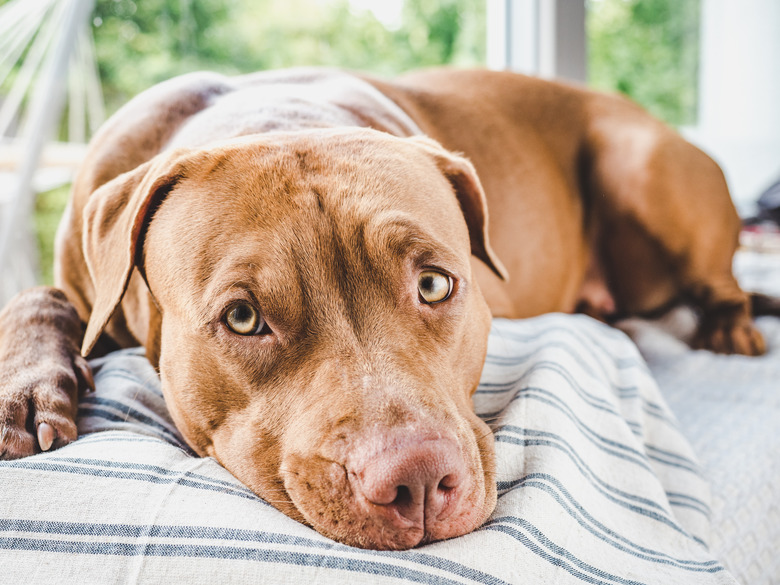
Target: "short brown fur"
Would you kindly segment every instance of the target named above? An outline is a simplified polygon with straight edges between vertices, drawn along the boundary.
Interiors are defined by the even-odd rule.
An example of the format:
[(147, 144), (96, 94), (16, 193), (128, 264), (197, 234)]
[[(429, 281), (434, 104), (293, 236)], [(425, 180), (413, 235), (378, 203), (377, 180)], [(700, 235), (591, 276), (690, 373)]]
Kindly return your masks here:
[[(730, 272), (740, 226), (721, 171), (711, 159), (626, 99), (508, 73), (442, 70), (415, 73), (390, 82), (328, 70), (295, 70), (230, 79), (210, 74), (190, 74), (147, 91), (118, 112), (94, 138), (58, 236), (57, 287), (23, 292), (0, 313), (0, 455), (17, 458), (74, 441), (77, 392), (93, 385), (84, 357), (140, 344), (159, 371), (168, 408), (181, 433), (197, 454), (214, 456), (237, 477), (281, 511), (344, 543), (371, 548), (405, 548), (470, 532), (488, 517), (496, 500), (491, 429), (472, 412), (470, 398), (479, 382), (492, 315), (515, 318), (579, 309), (600, 318), (654, 311), (683, 300), (702, 311), (696, 347), (754, 355), (765, 349), (752, 321), (747, 297)], [(265, 324), (252, 335), (238, 335), (226, 325), (226, 315), (236, 304), (256, 306)], [(417, 279), (427, 269), (449, 277), (450, 295), (438, 304), (423, 303)]]

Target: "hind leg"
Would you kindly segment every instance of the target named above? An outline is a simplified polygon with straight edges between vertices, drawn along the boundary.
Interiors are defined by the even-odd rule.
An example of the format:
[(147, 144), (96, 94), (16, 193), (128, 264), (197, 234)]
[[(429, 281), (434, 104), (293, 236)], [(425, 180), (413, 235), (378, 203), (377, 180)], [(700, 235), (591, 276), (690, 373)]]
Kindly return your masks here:
[(593, 199), (601, 222), (600, 241), (611, 286), (621, 311), (630, 314), (643, 314), (675, 301), (688, 302), (699, 312), (700, 321), (692, 346), (717, 352), (759, 355), (765, 351), (764, 339), (753, 323), (749, 297), (739, 286), (732, 272), (732, 260), (737, 247), (741, 223), (731, 200), (723, 173), (714, 161), (701, 151), (661, 125), (645, 122), (644, 132), (623, 128), (630, 136), (642, 138), (633, 153), (625, 148), (621, 151), (616, 143), (606, 142), (597, 159), (594, 176), (594, 192), (603, 196)]
[(654, 236), (649, 233), (650, 226), (633, 221), (623, 221), (624, 228), (614, 230), (623, 237), (612, 241), (606, 257), (611, 259), (610, 272), (613, 276), (614, 290), (621, 312), (629, 314), (650, 314), (679, 302), (690, 304), (697, 311), (699, 319), (697, 330), (691, 342), (692, 347), (726, 354), (761, 355), (766, 349), (763, 337), (753, 323), (750, 298), (740, 287), (731, 269), (736, 243), (736, 230), (726, 230), (717, 212), (700, 220), (721, 226), (725, 233), (714, 233), (714, 228), (700, 229), (693, 225), (678, 227), (679, 231), (672, 240), (656, 232)]
[(688, 292), (692, 302), (700, 311), (699, 325), (691, 344), (694, 348), (711, 350), (719, 353), (748, 355), (752, 356), (761, 355), (766, 351), (765, 341), (753, 322), (749, 296), (741, 290), (730, 270), (728, 273), (721, 273), (719, 277), (709, 277), (690, 286)]
[[(704, 160), (715, 168), (703, 163), (696, 185), (701, 187), (688, 195), (706, 201), (709, 197), (709, 204), (698, 208), (697, 215), (690, 219), (687, 228), (687, 247), (678, 257), (677, 278), (686, 300), (698, 310), (700, 319), (697, 331), (692, 341), (692, 347), (728, 354), (760, 355), (766, 352), (765, 341), (753, 322), (750, 296), (741, 289), (732, 271), (733, 259), (738, 245), (741, 222), (731, 202), (725, 181), (719, 168), (709, 160)], [(702, 177), (703, 171), (708, 168), (712, 171)]]

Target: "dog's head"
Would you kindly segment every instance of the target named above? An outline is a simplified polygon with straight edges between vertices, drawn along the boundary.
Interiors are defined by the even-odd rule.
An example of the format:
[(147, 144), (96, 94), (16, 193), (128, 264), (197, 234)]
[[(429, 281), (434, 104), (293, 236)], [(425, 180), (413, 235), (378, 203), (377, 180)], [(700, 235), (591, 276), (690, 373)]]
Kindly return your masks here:
[(133, 267), (140, 269), (158, 306), (159, 368), (168, 409), (181, 432), (196, 453), (213, 456), (251, 489), (286, 514), (345, 544), (394, 550), (470, 532), (485, 520), (495, 504), (493, 442), (489, 428), (473, 413), (471, 399), (482, 370), (491, 315), (470, 270), (472, 253), (502, 275), (487, 243), (485, 198), (471, 164), (423, 138), (400, 139), (366, 129), (258, 136), (234, 140), (206, 150), (167, 153), (98, 189), (85, 210), (84, 249), (97, 293), (83, 348), (87, 353), (120, 301)]

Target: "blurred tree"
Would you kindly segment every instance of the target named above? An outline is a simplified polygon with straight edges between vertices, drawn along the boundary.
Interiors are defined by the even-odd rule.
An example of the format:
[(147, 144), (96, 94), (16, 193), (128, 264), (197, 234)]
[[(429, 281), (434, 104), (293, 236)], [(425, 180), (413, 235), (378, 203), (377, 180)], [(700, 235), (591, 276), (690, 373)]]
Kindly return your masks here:
[[(140, 91), (166, 78), (197, 69), (211, 69), (230, 74), (297, 65), (327, 65), (390, 74), (418, 67), (445, 64), (472, 66), (485, 63), (485, 0), (404, 0), (398, 27), (383, 24), (371, 12), (345, 0), (97, 0), (93, 23), (99, 66), (109, 113)], [(586, 0), (589, 49), (588, 59), (590, 84), (597, 88), (623, 92), (648, 108), (652, 113), (674, 124), (688, 124), (696, 121), (699, 0)]]
[(647, 108), (651, 113), (675, 125), (692, 124), (696, 121), (699, 48), (699, 20), (700, 0), (588, 0), (587, 20), (589, 84), (596, 88), (622, 92)]
[(485, 61), (485, 0), (405, 0), (399, 29), (386, 28), (370, 11), (357, 9), (346, 0), (146, 0), (98, 0), (93, 21), (100, 72), (110, 112), (143, 89), (171, 76), (198, 69), (211, 69), (230, 74), (297, 65), (328, 65), (391, 74), (421, 66), (442, 64), (479, 65)]
[(485, 0), (405, 0), (404, 4), (402, 25), (395, 35), (396, 46), (406, 62), (400, 67), (393, 68), (395, 72), (417, 67), (447, 64), (466, 66), (484, 65), (486, 37)]

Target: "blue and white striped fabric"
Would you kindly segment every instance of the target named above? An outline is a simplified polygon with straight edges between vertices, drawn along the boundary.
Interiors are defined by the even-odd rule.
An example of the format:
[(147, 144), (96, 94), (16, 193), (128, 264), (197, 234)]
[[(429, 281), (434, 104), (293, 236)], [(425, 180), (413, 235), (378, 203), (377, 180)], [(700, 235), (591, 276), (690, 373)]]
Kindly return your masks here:
[(473, 534), (403, 552), (366, 551), (337, 544), (285, 516), (254, 495), (212, 459), (197, 458), (187, 449), (167, 415), (154, 371), (138, 350), (119, 352), (97, 363), (97, 392), (85, 397), (79, 409), (80, 439), (63, 450), (0, 464), (0, 578), (4, 583), (325, 583), (542, 584), (662, 584), (737, 583), (708, 549), (710, 496), (691, 448), (634, 345), (622, 333), (581, 316), (551, 315), (524, 321), (495, 321), (475, 409), (496, 428), (498, 505), (491, 519)]

